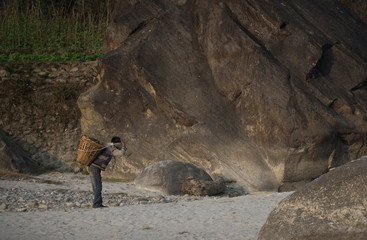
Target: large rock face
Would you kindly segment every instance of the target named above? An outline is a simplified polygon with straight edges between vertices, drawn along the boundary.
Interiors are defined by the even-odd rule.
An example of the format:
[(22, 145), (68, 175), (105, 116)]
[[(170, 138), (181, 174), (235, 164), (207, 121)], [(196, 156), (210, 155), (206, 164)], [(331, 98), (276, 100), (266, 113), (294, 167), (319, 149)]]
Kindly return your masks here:
[(366, 239), (367, 231), (367, 156), (360, 159), (337, 168), (319, 178), (311, 183), (301, 190), (293, 194), (284, 200), (273, 210), (259, 234), (258, 240), (277, 239), (295, 239), (304, 240), (308, 239), (341, 240), (347, 239), (360, 240)]
[(367, 127), (367, 27), (338, 2), (333, 0), (317, 1), (287, 0), (283, 1), (257, 0), (225, 0), (192, 1), (186, 0), (128, 1), (116, 0), (113, 18), (107, 33), (106, 54), (101, 61), (100, 83), (81, 96), (78, 103), (82, 113), (81, 125), (83, 133), (104, 141), (117, 134), (123, 135), (129, 148), (126, 160), (113, 165), (106, 173), (111, 176), (133, 178), (146, 166), (158, 161), (168, 159), (190, 162), (204, 169), (214, 176), (221, 175), (237, 181), (250, 191), (277, 190), (280, 184), (291, 182), (307, 182), (327, 172), (329, 168), (340, 165), (367, 153), (366, 137)]

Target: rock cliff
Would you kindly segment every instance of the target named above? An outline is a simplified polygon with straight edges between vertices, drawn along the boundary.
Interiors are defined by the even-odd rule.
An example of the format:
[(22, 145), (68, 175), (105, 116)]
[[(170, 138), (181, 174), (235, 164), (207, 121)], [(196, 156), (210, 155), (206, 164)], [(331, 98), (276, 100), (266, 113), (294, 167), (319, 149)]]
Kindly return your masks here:
[(155, 162), (168, 159), (190, 162), (214, 175), (224, 176), (241, 184), (249, 191), (277, 190), (280, 185), (291, 182), (306, 182), (316, 178), (330, 169), (367, 154), (367, 26), (341, 4), (335, 0), (316, 1), (286, 0), (282, 1), (258, 0), (215, 0), (201, 1), (177, 0), (131, 1), (115, 0), (113, 18), (107, 32), (106, 54), (101, 61), (100, 82), (80, 97), (77, 103), (82, 113), (81, 126), (83, 133), (107, 142), (111, 136), (119, 134), (125, 139), (128, 149), (127, 158), (112, 163), (106, 175), (133, 179), (144, 167)]

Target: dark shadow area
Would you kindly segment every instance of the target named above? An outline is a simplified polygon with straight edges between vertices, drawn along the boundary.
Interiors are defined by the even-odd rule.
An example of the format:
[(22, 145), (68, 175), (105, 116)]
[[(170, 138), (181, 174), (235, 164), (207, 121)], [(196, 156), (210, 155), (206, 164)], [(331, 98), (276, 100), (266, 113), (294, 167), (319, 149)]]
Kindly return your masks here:
[(311, 70), (306, 76), (306, 80), (313, 79), (320, 77), (324, 77), (328, 75), (330, 72), (332, 68), (334, 61), (334, 56), (331, 48), (332, 48), (333, 45), (329, 44), (325, 44), (322, 48), (322, 55), (320, 59), (318, 61), (315, 67), (311, 69)]

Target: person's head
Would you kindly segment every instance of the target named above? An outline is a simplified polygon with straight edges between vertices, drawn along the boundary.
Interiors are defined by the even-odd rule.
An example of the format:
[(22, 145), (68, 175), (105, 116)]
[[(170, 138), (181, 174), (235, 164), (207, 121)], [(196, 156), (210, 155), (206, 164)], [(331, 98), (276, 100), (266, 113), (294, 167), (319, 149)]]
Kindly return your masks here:
[(120, 137), (114, 136), (111, 140), (111, 141), (117, 149), (121, 150), (122, 148), (122, 143)]

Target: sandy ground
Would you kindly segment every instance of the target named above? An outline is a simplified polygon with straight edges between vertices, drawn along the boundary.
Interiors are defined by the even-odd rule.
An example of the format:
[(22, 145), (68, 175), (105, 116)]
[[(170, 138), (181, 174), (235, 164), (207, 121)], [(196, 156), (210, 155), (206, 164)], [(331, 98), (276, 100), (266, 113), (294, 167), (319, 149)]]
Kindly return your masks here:
[[(235, 197), (205, 197), (198, 200), (186, 200), (189, 198), (183, 196), (174, 198), (175, 201), (164, 203), (150, 203), (138, 202), (132, 205), (105, 208), (101, 209), (81, 208), (66, 209), (62, 211), (54, 211), (50, 210), (29, 212), (12, 212), (6, 211), (0, 212), (0, 239), (96, 239), (212, 239), (237, 239), (248, 240), (257, 239), (258, 232), (277, 203), (289, 195), (291, 193), (262, 193)], [(39, 191), (58, 188), (76, 191), (91, 191), (89, 180), (87, 176), (71, 174), (52, 173), (39, 176), (44, 181), (30, 181), (0, 180), (0, 188), (22, 188), (30, 190)], [(160, 195), (157, 193), (139, 189), (130, 183), (119, 183), (103, 182), (103, 194), (112, 193), (124, 193), (145, 197)]]

